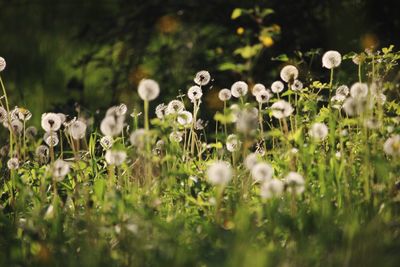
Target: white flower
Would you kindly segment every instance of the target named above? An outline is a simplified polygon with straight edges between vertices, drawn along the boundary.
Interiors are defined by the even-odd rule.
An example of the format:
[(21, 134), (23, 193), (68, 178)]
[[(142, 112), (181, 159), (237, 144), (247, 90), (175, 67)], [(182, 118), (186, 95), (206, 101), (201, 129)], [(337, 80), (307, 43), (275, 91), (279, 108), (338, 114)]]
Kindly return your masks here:
[(328, 127), (323, 123), (314, 123), (311, 128), (309, 132), (310, 135), (313, 139), (317, 141), (321, 141), (325, 139), (327, 137), (328, 133)]
[(271, 88), (272, 92), (274, 93), (278, 93), (282, 92), (284, 88), (284, 84), (280, 81), (276, 81), (272, 83)]
[(333, 50), (329, 51), (328, 51), (323, 55), (322, 60), (322, 66), (328, 69), (336, 68), (337, 67), (341, 64), (342, 58), (340, 53), (336, 51), (331, 51)]
[(20, 134), (23, 130), (23, 123), (17, 119), (15, 119), (11, 121), (11, 128), (15, 134)]
[(144, 79), (142, 80), (141, 80), (138, 86), (138, 92), (141, 99), (145, 101), (151, 101), (157, 98), (160, 92), (160, 89), (158, 84), (156, 81), (149, 79)]
[(105, 136), (100, 139), (100, 144), (104, 150), (107, 150), (111, 148), (114, 142), (113, 138), (110, 136)]
[(58, 136), (56, 132), (46, 132), (44, 135), (43, 139), (48, 146), (53, 147), (58, 145), (59, 141), (59, 140)]
[(37, 158), (39, 162), (40, 163), (47, 163), (49, 158), (49, 149), (48, 147), (44, 145), (41, 145), (37, 147), (35, 153)]
[(400, 135), (394, 135), (386, 140), (383, 147), (384, 151), (387, 155), (396, 156), (396, 157), (400, 156)]
[(223, 186), (227, 184), (231, 180), (232, 176), (232, 171), (231, 167), (228, 162), (222, 161), (217, 161), (215, 162), (211, 163), (206, 172), (206, 176), (207, 176), (209, 182), (214, 185), (221, 185)]
[(112, 116), (106, 116), (102, 121), (100, 125), (100, 129), (103, 134), (103, 135), (110, 136), (116, 136), (120, 134), (122, 132), (123, 128), (123, 119), (122, 117)]
[(280, 119), (290, 116), (293, 112), (294, 110), (290, 103), (289, 103), (284, 100), (280, 100), (276, 102), (271, 106), (272, 114), (275, 118)]
[(261, 187), (260, 196), (264, 199), (268, 199), (274, 197), (278, 197), (282, 195), (284, 188), (284, 183), (280, 180), (276, 179), (272, 179), (272, 180), (265, 182), (261, 185)]
[(9, 170), (15, 170), (19, 168), (19, 162), (18, 158), (14, 157), (15, 158), (10, 158), (7, 162), (7, 166)]
[(187, 111), (182, 111), (178, 113), (177, 118), (178, 123), (184, 126), (188, 126), (192, 123), (193, 119), (193, 114)]
[(263, 91), (267, 90), (266, 89), (264, 85), (260, 83), (258, 83), (254, 85), (252, 89), (252, 95), (255, 96), (256, 96)]
[(107, 164), (111, 165), (120, 166), (125, 160), (127, 156), (127, 155), (125, 151), (113, 150), (107, 150), (105, 154), (105, 159), (107, 163)]
[(286, 175), (285, 180), (285, 182), (287, 186), (287, 190), (292, 193), (298, 194), (302, 194), (304, 192), (305, 188), (305, 183), (304, 179), (299, 173), (295, 172), (290, 172)]
[(6, 67), (6, 62), (4, 58), (2, 57), (0, 57), (0, 72), (2, 72)]
[(53, 164), (52, 172), (54, 180), (57, 181), (62, 181), (67, 174), (69, 173), (70, 169), (69, 164), (66, 162), (60, 159), (57, 159)]
[(10, 113), (11, 113), (11, 118), (17, 119), (23, 121), (28, 121), (32, 117), (32, 113), (28, 110), (24, 108), (15, 107)]
[(155, 111), (157, 118), (162, 119), (165, 117), (166, 109), (167, 108), (165, 104), (164, 103), (160, 103), (162, 104), (157, 105)]
[(343, 85), (342, 85), (338, 87), (336, 91), (336, 94), (339, 95), (348, 96), (350, 91), (348, 87), (349, 86)]
[(368, 85), (364, 83), (356, 82), (356, 83), (352, 85), (350, 91), (350, 95), (354, 98), (358, 99), (359, 98), (363, 98), (367, 97), (368, 93)]
[(299, 91), (303, 89), (303, 84), (302, 82), (298, 80), (294, 80), (293, 85), (292, 83), (291, 89), (294, 91)]
[(2, 123), (8, 120), (8, 114), (6, 110), (2, 107), (0, 107), (0, 123)]
[(199, 86), (193, 86), (188, 89), (188, 97), (193, 103), (197, 100), (201, 99), (202, 95), (203, 95), (202, 90)]
[(230, 100), (232, 95), (230, 90), (225, 88), (225, 89), (220, 90), (218, 96), (221, 101), (226, 101)]
[(210, 81), (211, 77), (209, 72), (204, 70), (197, 72), (196, 77), (195, 75), (194, 81), (197, 85), (202, 86), (207, 85)]
[(280, 75), (281, 79), (287, 83), (291, 83), (298, 78), (299, 73), (297, 68), (295, 66), (291, 65), (286, 65), (288, 66), (283, 67), (280, 73)]
[(169, 136), (170, 141), (173, 142), (179, 143), (180, 142), (183, 140), (183, 134), (182, 132), (174, 131), (175, 132), (171, 132), (171, 134)]
[(256, 165), (258, 161), (259, 155), (258, 153), (251, 153), (245, 158), (244, 163), (245, 167), (249, 170), (250, 170)]
[(60, 129), (62, 122), (60, 118), (57, 114), (53, 113), (44, 113), (42, 116), (41, 121), (41, 125), (43, 129), (47, 132), (54, 131), (52, 132), (57, 131)]
[(256, 101), (259, 103), (263, 104), (268, 102), (272, 96), (272, 95), (269, 90), (264, 90), (260, 92), (256, 95)]
[(227, 149), (229, 152), (233, 152), (238, 151), (241, 145), (241, 143), (237, 135), (233, 134), (232, 134), (227, 137), (226, 144)]
[(83, 122), (79, 120), (77, 120), (75, 121), (69, 125), (68, 129), (73, 139), (78, 140), (84, 138), (86, 133), (87, 125)]
[(231, 87), (231, 92), (232, 96), (233, 96), (237, 98), (241, 97), (246, 95), (248, 91), (248, 84), (243, 81), (236, 81)]
[(138, 129), (131, 133), (130, 137), (130, 141), (132, 145), (139, 148), (143, 148), (145, 143), (146, 131), (145, 129)]
[(167, 106), (166, 113), (168, 115), (172, 114), (176, 114), (184, 110), (184, 105), (181, 101), (177, 100), (173, 100), (169, 102)]
[(263, 162), (260, 162), (253, 166), (253, 167), (251, 170), (252, 177), (255, 182), (260, 182), (262, 183), (268, 181), (272, 179), (274, 173), (274, 169), (268, 164)]

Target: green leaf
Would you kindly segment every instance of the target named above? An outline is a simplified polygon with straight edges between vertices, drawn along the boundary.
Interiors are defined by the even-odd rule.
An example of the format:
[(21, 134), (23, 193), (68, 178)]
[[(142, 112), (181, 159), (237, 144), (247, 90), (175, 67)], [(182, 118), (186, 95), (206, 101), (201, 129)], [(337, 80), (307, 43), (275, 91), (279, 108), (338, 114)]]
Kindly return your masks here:
[(235, 8), (232, 13), (231, 15), (231, 19), (233, 20), (241, 16), (242, 14), (242, 9), (239, 8)]
[(274, 10), (270, 9), (265, 9), (261, 12), (260, 16), (264, 18), (265, 17), (269, 15), (274, 13)]
[(234, 51), (234, 54), (240, 54), (244, 59), (248, 59), (255, 56), (262, 48), (262, 46), (261, 44), (257, 44), (252, 46), (247, 46), (239, 48)]
[(278, 55), (277, 57), (272, 57), (271, 59), (272, 61), (276, 61), (287, 62), (289, 59), (287, 55), (285, 54), (280, 54), (282, 55)]

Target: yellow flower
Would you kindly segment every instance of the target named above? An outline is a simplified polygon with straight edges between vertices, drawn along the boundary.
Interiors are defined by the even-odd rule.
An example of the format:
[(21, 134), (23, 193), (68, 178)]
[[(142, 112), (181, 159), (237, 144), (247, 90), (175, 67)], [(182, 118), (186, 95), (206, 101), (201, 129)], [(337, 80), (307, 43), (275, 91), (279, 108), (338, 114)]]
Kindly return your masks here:
[(273, 39), (269, 36), (260, 36), (259, 39), (263, 44), (266, 47), (271, 47), (274, 43)]
[(236, 31), (238, 35), (242, 35), (244, 32), (245, 31), (243, 27), (241, 27), (237, 28), (237, 31)]

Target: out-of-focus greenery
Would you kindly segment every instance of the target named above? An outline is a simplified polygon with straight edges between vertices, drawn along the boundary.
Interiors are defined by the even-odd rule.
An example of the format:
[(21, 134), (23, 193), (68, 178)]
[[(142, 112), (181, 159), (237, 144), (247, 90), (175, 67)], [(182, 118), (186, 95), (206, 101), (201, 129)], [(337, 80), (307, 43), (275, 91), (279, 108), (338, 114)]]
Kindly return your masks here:
[[(204, 2), (195, 0), (179, 1), (125, 1), (89, 0), (85, 1), (43, 0), (2, 0), (0, 4), (0, 55), (6, 58), (9, 66), (3, 76), (9, 83), (12, 102), (29, 108), (36, 114), (51, 110), (71, 112), (77, 103), (90, 113), (116, 102), (124, 102), (132, 106), (136, 100), (133, 93), (139, 80), (144, 77), (152, 77), (160, 82), (164, 98), (169, 99), (178, 92), (186, 90), (185, 86), (197, 70), (206, 69), (213, 73), (215, 89), (210, 91), (209, 99), (213, 99), (218, 88), (230, 86), (233, 81), (241, 79), (265, 82), (276, 75), (278, 62), (270, 62), (271, 58), (296, 50), (307, 51), (313, 48), (334, 48), (343, 52), (359, 51), (372, 45), (385, 46), (389, 44), (399, 45), (398, 37), (392, 34), (399, 31), (399, 19), (396, 12), (396, 1), (381, 2), (372, 0), (358, 1), (321, 1), (317, 0), (297, 1), (249, 1), (217, 0)], [(251, 72), (236, 72), (248, 64), (241, 57), (257, 52)], [(38, 123), (40, 116), (32, 118)], [(260, 22), (260, 15), (266, 17)], [(257, 51), (250, 51), (250, 45)], [(211, 100), (210, 109), (214, 108)]]

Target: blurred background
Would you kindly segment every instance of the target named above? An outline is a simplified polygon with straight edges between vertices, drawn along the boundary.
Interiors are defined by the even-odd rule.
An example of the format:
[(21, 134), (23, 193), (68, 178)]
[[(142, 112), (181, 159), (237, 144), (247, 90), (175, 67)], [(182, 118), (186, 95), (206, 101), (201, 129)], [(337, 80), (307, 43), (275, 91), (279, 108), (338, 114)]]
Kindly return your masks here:
[[(186, 91), (193, 83), (195, 72), (204, 69), (210, 71), (213, 79), (210, 87), (205, 90), (204, 104), (209, 112), (219, 108), (221, 104), (216, 97), (218, 90), (225, 87), (229, 88), (234, 81), (242, 79), (250, 83), (262, 82), (268, 85), (276, 79), (281, 65), (292, 61), (296, 63), (307, 62), (309, 67), (314, 63), (316, 76), (325, 79), (328, 73), (321, 69), (320, 56), (326, 49), (334, 49), (343, 53), (358, 52), (371, 47), (379, 48), (394, 44), (396, 50), (400, 44), (400, 21), (398, 1), (348, 0), (298, 0), (294, 1), (284, 0), (253, 1), (215, 0), (206, 1), (190, 0), (155, 0), (141, 1), (110, 0), (0, 0), (0, 55), (7, 60), (7, 68), (1, 74), (9, 92), (12, 106), (17, 105), (32, 110), (34, 123), (39, 123), (41, 112), (52, 111), (76, 114), (76, 108), (91, 116), (115, 103), (125, 102), (131, 109), (135, 106), (140, 107), (136, 91), (138, 82), (145, 77), (156, 79), (160, 84), (163, 93), (152, 105), (167, 101)], [(356, 72), (356, 68), (349, 65), (344, 67)]]

